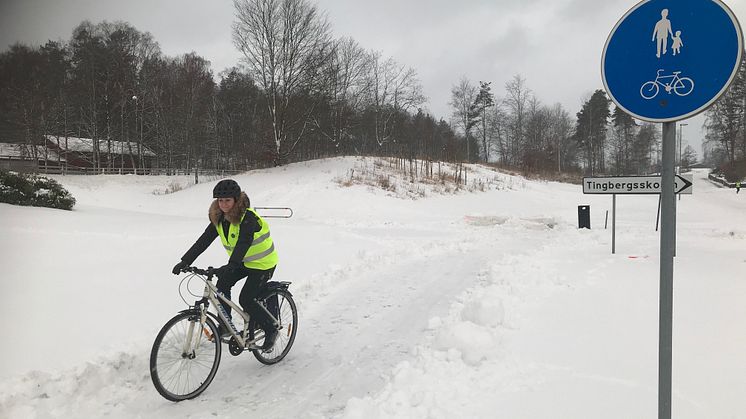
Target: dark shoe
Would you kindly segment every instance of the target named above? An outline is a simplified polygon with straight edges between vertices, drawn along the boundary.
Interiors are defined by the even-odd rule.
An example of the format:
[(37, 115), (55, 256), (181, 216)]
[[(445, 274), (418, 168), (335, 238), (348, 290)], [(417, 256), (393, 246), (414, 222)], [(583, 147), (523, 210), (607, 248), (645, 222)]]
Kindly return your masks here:
[(261, 348), (262, 350), (267, 351), (271, 349), (274, 345), (279, 334), (278, 330), (274, 329), (275, 328), (271, 328), (265, 332), (264, 342)]

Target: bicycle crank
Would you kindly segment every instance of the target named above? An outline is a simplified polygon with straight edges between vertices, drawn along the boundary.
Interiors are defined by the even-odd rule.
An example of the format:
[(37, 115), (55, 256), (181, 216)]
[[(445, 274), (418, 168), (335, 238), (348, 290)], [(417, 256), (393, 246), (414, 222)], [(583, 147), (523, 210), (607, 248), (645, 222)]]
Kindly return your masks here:
[(229, 347), (229, 351), (233, 356), (237, 356), (241, 354), (244, 350), (244, 348), (239, 345), (234, 338), (231, 338), (228, 345)]

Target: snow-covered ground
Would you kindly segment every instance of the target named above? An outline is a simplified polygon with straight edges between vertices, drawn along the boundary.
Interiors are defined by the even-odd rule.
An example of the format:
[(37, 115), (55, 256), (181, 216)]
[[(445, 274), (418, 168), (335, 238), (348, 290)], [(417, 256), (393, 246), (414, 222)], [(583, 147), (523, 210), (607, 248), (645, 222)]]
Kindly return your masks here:
[[(0, 418), (108, 417), (113, 418), (297, 417), (388, 418), (651, 418), (657, 416), (657, 369), (659, 237), (655, 229), (657, 196), (618, 196), (616, 255), (611, 254), (611, 230), (602, 228), (612, 197), (583, 195), (581, 186), (530, 180), (477, 169), (470, 176), (483, 176), (498, 184), (489, 191), (446, 195), (432, 193), (415, 200), (367, 186), (342, 186), (339, 181), (362, 162), (354, 158), (337, 158), (236, 175), (255, 206), (292, 206), (293, 218), (269, 220), (281, 260), (275, 278), (292, 281), (300, 315), (297, 341), (285, 361), (273, 366), (260, 365), (249, 353), (234, 358), (226, 351), (213, 384), (197, 399), (174, 404), (160, 397), (149, 380), (149, 349), (159, 328), (184, 305), (177, 292), (179, 280), (169, 270), (206, 226), (213, 181), (169, 194), (157, 194), (174, 183), (189, 184), (189, 178), (126, 176), (56, 177), (79, 201), (73, 212), (0, 204), (0, 315), (6, 319), (0, 353)], [(704, 172), (695, 172), (694, 194), (678, 200), (678, 247), (675, 265), (673, 416), (677, 418), (746, 418), (746, 226), (746, 195), (709, 183)], [(219, 267), (227, 258), (216, 243), (196, 263)], [(577, 205), (591, 205), (592, 230), (577, 230)]]

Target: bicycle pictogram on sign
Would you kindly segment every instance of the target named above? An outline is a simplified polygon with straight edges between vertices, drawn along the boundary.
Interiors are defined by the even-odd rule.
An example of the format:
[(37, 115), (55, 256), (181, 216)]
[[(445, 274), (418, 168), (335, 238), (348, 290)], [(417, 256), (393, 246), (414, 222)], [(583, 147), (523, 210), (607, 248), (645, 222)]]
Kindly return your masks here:
[[(645, 99), (652, 99), (658, 95), (661, 85), (669, 95), (672, 91), (679, 96), (686, 96), (692, 92), (694, 88), (694, 82), (691, 78), (679, 76), (682, 71), (675, 71), (669, 75), (661, 75), (662, 69), (658, 69), (655, 80), (644, 82), (640, 89), (640, 95)], [(667, 81), (665, 83), (660, 80)]]

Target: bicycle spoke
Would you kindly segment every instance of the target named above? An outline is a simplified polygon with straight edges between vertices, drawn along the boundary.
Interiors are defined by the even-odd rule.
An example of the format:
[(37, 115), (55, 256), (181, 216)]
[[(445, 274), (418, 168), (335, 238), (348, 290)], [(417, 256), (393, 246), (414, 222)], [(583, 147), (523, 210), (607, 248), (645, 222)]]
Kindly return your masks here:
[(157, 338), (151, 356), (151, 368), (153, 381), (159, 393), (170, 400), (177, 401), (194, 397), (201, 393), (213, 378), (219, 364), (220, 346), (219, 342), (209, 341), (204, 335), (204, 330), (216, 332), (216, 326), (212, 323), (208, 324), (195, 320), (194, 314), (186, 313), (177, 316), (166, 325)]
[[(272, 299), (276, 299), (276, 306), (273, 311), (280, 327), (279, 333), (272, 347), (267, 350), (259, 350), (253, 351), (254, 356), (261, 362), (265, 364), (273, 364), (278, 362), (285, 357), (293, 343), (296, 331), (295, 322), (297, 318), (296, 308), (290, 294), (287, 291), (281, 290), (270, 294), (265, 300), (265, 304)], [(261, 342), (263, 338), (262, 334), (255, 331), (252, 337)]]
[(176, 365), (171, 369), (170, 374), (167, 375), (169, 385), (167, 387), (172, 388), (175, 381), (177, 384), (181, 381), (177, 378), (182, 374), (183, 370), (183, 363), (178, 363), (178, 365)]

